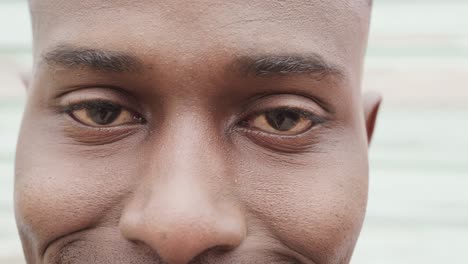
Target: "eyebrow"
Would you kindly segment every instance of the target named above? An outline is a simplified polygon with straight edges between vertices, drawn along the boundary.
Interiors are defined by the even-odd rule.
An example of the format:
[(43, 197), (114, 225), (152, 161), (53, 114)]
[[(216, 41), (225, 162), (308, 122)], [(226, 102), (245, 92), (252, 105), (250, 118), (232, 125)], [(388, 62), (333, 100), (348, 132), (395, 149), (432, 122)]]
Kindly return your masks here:
[[(316, 78), (322, 78), (328, 76), (343, 76), (344, 72), (340, 67), (328, 62), (321, 55), (314, 53), (307, 54), (247, 55), (237, 57), (227, 67), (228, 73), (232, 74), (232, 71), (239, 73), (244, 76), (252, 76), (256, 77), (269, 76), (304, 75), (309, 75)], [(85, 67), (92, 70), (116, 73), (133, 72), (141, 71), (144, 66), (143, 62), (134, 54), (124, 52), (73, 46), (69, 45), (60, 45), (47, 52), (41, 57), (49, 65), (60, 65), (69, 68), (74, 68)]]
[(273, 76), (306, 75), (311, 75), (309, 76), (320, 78), (328, 76), (335, 76), (337, 77), (344, 76), (344, 72), (340, 67), (326, 61), (323, 57), (318, 54), (313, 53), (304, 55), (296, 54), (272, 55), (250, 56), (245, 56), (238, 58), (228, 69), (237, 71), (248, 76)]
[(60, 65), (69, 68), (87, 67), (93, 70), (117, 73), (128, 72), (133, 72), (141, 70), (143, 68), (143, 64), (137, 57), (132, 54), (116, 51), (112, 51), (100, 49), (95, 49), (83, 47), (78, 47), (67, 45), (61, 45), (42, 55), (42, 59), (49, 65)]

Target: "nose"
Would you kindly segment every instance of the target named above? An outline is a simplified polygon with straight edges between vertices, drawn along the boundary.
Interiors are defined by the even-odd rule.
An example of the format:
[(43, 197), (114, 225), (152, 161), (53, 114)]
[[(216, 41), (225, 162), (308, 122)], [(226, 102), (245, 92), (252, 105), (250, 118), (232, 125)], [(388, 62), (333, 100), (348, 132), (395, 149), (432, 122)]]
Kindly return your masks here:
[(185, 264), (205, 253), (217, 250), (232, 250), (241, 244), (246, 234), (246, 228), (243, 215), (239, 207), (227, 192), (226, 183), (222, 181), (226, 175), (222, 159), (217, 155), (210, 154), (210, 146), (198, 145), (192, 133), (191, 137), (177, 137), (181, 140), (170, 147), (162, 148), (159, 152), (165, 155), (156, 155), (154, 163), (146, 168), (142, 182), (135, 191), (134, 195), (124, 208), (119, 225), (123, 236), (129, 240), (141, 242), (152, 248), (164, 262), (171, 264)]

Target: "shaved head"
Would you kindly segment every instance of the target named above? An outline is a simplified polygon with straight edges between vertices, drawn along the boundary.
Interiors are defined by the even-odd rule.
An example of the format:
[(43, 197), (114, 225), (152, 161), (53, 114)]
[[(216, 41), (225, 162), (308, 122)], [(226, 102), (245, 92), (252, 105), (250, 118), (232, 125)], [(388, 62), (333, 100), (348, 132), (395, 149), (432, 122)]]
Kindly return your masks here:
[(34, 40), (34, 70), (18, 147), (16, 165), (15, 202), (18, 227), (28, 263), (163, 263), (174, 264), (205, 263), (344, 264), (349, 262), (362, 225), (367, 199), (368, 168), (367, 151), (380, 99), (363, 97), (360, 90), (371, 8), (369, 0), (306, 0), (167, 1), (89, 0), (76, 1), (52, 0), (30, 0)]

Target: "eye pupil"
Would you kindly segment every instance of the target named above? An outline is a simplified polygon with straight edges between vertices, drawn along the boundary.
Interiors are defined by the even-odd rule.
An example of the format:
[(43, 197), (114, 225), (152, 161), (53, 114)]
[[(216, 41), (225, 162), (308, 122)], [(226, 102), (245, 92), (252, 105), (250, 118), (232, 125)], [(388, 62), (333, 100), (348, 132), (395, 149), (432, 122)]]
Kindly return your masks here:
[(279, 131), (287, 131), (295, 127), (300, 120), (300, 114), (296, 113), (296, 112), (289, 110), (279, 109), (281, 110), (275, 110), (267, 112), (265, 116), (268, 123), (270, 125), (275, 129)]
[(121, 113), (122, 109), (119, 107), (111, 105), (103, 105), (105, 106), (101, 106), (91, 107), (85, 110), (88, 116), (91, 120), (97, 124), (102, 125), (108, 125), (115, 121)]

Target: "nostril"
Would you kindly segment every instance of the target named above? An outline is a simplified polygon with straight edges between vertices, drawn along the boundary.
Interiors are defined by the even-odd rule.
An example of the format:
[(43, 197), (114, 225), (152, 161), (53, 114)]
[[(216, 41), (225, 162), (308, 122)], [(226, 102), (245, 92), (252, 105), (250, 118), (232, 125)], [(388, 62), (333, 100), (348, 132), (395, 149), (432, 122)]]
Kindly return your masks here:
[(213, 252), (213, 254), (217, 254), (222, 255), (227, 253), (235, 249), (238, 246), (230, 245), (219, 245), (208, 249), (204, 252)]
[(223, 246), (224, 245), (219, 245), (207, 249), (198, 255), (189, 262), (189, 264), (208, 263), (212, 263), (207, 260), (209, 259), (218, 259), (222, 256), (228, 254), (236, 248), (235, 246), (231, 246), (227, 245)]
[[(136, 252), (141, 252), (142, 256), (147, 256), (147, 258), (152, 260), (151, 263), (166, 263), (157, 252), (151, 247), (143, 241), (137, 240), (127, 240), (131, 245), (131, 246), (135, 251)], [(139, 262), (134, 262), (137, 263), (141, 263)]]

